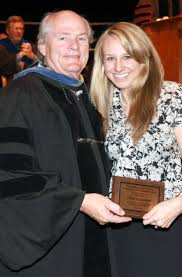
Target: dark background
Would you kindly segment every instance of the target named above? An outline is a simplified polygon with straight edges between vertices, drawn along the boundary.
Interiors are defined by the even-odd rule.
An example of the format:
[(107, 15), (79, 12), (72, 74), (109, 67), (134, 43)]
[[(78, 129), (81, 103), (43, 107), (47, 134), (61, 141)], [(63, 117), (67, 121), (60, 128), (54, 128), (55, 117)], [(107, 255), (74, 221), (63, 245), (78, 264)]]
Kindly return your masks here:
[[(25, 30), (25, 38), (35, 42), (38, 30), (38, 23), (42, 18), (43, 15), (47, 12), (55, 10), (70, 9), (83, 15), (92, 23), (96, 23), (103, 22), (111, 23), (119, 21), (132, 21), (134, 10), (139, 0), (104, 0), (106, 1), (98, 0), (97, 1), (91, 0), (80, 1), (78, 0), (73, 1), (65, 0), (22, 0), (13, 0), (9, 1), (5, 0), (3, 5), (6, 5), (6, 8), (1, 8), (0, 13), (0, 21), (5, 21), (11, 15), (21, 15), (26, 22), (35, 22), (35, 25), (27, 24)], [(168, 0), (159, 0), (160, 10), (160, 17), (168, 15)], [(100, 34), (107, 26), (97, 26), (93, 25), (93, 30), (94, 28), (96, 39)], [(179, 0), (172, 0), (175, 10), (174, 15), (177, 14)], [(0, 23), (0, 32), (5, 32), (4, 23)]]
[[(65, 0), (37, 0), (37, 2), (31, 0), (17, 1), (11, 1), (6, 3), (8, 7), (1, 9), (1, 13), (0, 18), (2, 20), (6, 20), (8, 16), (14, 14), (18, 15), (22, 15), (26, 21), (40, 21), (42, 16), (46, 12), (51, 11), (57, 9), (57, 10), (66, 9), (70, 9), (87, 16), (89, 20), (93, 22), (98, 21), (109, 21), (122, 20), (126, 20), (131, 17), (134, 9), (138, 1), (139, 0), (122, 0), (114, 1), (110, 0), (100, 1), (101, 0), (89, 2), (89, 0), (81, 1), (77, 0), (73, 1)], [(99, 9), (98, 5), (101, 6)]]
[[(83, 15), (92, 23), (95, 22), (107, 22), (128, 21), (132, 20), (134, 10), (139, 0), (121, 0), (115, 1), (111, 0), (101, 1), (100, 0), (91, 2), (88, 0), (82, 2), (78, 0), (73, 1), (65, 0), (37, 0), (37, 2), (29, 0), (20, 1), (16, 0), (7, 3), (8, 7), (1, 9), (0, 16), (0, 21), (5, 21), (11, 15), (21, 15), (26, 22), (39, 22), (44, 14), (47, 12), (55, 10), (70, 9)], [(38, 28), (38, 24), (34, 25), (27, 24), (25, 29), (25, 33), (24, 37), (34, 42), (36, 39)], [(92, 26), (96, 34), (96, 38), (105, 27), (105, 26)], [(4, 32), (4, 25), (2, 22), (0, 25), (0, 32)], [(98, 7), (98, 3), (100, 7)]]

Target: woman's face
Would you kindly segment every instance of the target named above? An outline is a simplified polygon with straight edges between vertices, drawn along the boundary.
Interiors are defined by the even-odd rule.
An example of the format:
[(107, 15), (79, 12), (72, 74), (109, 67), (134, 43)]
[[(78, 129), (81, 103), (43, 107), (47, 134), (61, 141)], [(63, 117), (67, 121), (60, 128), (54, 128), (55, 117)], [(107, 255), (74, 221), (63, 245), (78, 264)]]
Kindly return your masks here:
[(142, 67), (142, 64), (140, 64), (129, 55), (122, 46), (120, 41), (116, 38), (110, 37), (112, 36), (107, 36), (104, 40), (103, 46), (102, 51), (103, 49), (103, 63), (106, 76), (110, 79), (115, 86), (123, 91), (129, 89), (131, 85), (133, 80), (138, 76)]

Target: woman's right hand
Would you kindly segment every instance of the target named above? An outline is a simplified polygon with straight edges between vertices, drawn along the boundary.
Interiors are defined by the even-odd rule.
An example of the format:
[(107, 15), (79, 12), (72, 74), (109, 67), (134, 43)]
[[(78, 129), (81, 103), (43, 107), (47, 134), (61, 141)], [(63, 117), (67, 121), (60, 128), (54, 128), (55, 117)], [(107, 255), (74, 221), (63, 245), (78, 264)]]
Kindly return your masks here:
[(85, 194), (85, 196), (81, 206), (80, 211), (86, 214), (95, 220), (100, 224), (103, 225), (109, 223), (122, 223), (127, 222), (132, 220), (131, 218), (127, 217), (124, 216), (125, 213), (123, 209), (117, 204), (112, 201), (107, 197), (100, 194), (95, 193), (91, 193), (89, 194)]

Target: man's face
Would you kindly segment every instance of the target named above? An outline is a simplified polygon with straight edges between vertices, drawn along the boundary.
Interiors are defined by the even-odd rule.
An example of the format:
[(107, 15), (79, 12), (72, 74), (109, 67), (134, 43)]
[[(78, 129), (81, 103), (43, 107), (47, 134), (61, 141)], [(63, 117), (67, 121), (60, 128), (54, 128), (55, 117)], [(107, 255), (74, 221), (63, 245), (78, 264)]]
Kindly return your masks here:
[(14, 22), (10, 23), (10, 24), (7, 30), (6, 31), (10, 40), (16, 43), (17, 42), (18, 42), (23, 38), (24, 32), (24, 24), (21, 22)]
[(86, 65), (88, 60), (89, 50), (89, 43), (88, 26), (81, 17), (73, 13), (63, 12), (58, 15), (54, 20), (51, 30), (46, 37), (44, 44), (40, 45), (39, 50), (44, 55), (46, 64), (52, 69), (59, 73), (78, 79), (80, 78), (80, 74), (83, 69)]

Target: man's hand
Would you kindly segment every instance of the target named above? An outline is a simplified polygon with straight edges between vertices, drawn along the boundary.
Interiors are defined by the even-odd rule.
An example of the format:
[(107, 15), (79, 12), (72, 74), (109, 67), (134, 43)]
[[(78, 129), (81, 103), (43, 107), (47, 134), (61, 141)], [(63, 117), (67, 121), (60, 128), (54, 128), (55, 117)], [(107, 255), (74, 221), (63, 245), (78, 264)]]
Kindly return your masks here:
[(88, 215), (92, 218), (96, 220), (99, 224), (103, 225), (109, 223), (122, 223), (127, 222), (132, 220), (132, 219), (128, 217), (124, 217), (125, 212), (124, 211), (119, 205), (111, 201), (109, 198), (99, 194), (95, 193), (89, 193), (91, 194), (86, 194), (83, 201), (81, 206), (80, 211)]

